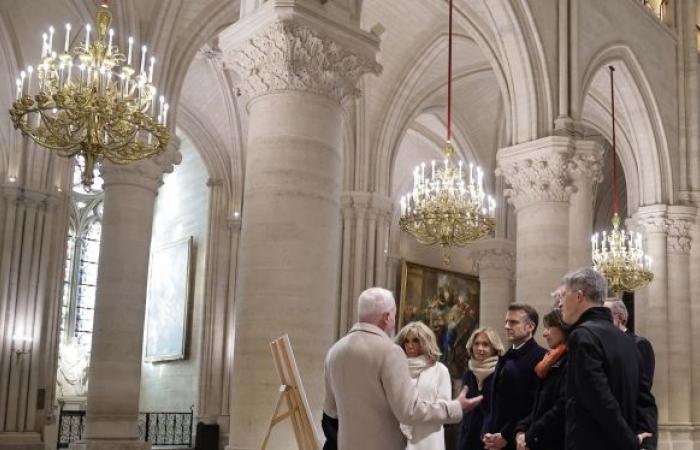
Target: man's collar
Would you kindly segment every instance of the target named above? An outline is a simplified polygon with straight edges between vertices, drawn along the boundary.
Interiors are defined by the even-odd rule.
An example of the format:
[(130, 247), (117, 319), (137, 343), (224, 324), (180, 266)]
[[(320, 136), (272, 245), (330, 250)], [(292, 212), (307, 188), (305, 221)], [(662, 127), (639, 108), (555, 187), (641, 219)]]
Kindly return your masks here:
[(390, 339), (388, 335), (381, 329), (377, 326), (373, 324), (365, 322), (358, 322), (353, 325), (349, 333), (361, 331), (359, 332), (366, 332), (379, 335), (384, 337)]
[(521, 343), (517, 345), (513, 344), (512, 347), (513, 350), (519, 350), (529, 342), (532, 339), (532, 335), (531, 337)]

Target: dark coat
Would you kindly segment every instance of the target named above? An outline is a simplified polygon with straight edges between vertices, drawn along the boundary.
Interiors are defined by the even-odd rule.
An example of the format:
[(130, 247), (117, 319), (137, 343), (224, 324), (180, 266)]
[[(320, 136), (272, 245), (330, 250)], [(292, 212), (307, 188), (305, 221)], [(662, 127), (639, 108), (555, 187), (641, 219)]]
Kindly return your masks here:
[(565, 404), (567, 356), (566, 354), (552, 366), (546, 378), (540, 379), (535, 396), (534, 406), (530, 415), (519, 423), (515, 432), (525, 432), (525, 440), (530, 450), (563, 450), (565, 446)]
[(639, 375), (642, 371), (642, 360), (638, 353), (635, 342), (615, 327), (609, 310), (604, 307), (592, 307), (584, 312), (573, 326), (568, 341), (568, 362), (566, 396), (566, 450), (635, 450), (639, 448), (637, 434), (649, 428), (648, 418), (656, 415), (656, 406), (646, 377)]
[(653, 348), (650, 342), (644, 337), (636, 335), (629, 330), (625, 332), (630, 336), (634, 338), (638, 351), (642, 359), (643, 367), (643, 374), (648, 378), (650, 386), (653, 386), (653, 381), (655, 369), (655, 356)]
[(479, 390), (477, 380), (474, 374), (468, 369), (463, 378), (463, 383), (468, 389), (467, 397), (470, 398), (480, 395), (484, 395), (482, 403), (469, 413), (465, 413), (461, 422), (457, 450), (464, 450), (483, 449), (483, 444), (482, 440), (484, 419), (488, 415), (490, 410), (489, 397), (490, 388), (494, 378), (493, 373), (485, 379), (483, 383), (482, 390)]
[(534, 397), (538, 380), (533, 368), (546, 354), (546, 350), (539, 346), (534, 339), (530, 339), (523, 346), (516, 350), (512, 348), (499, 360), (494, 375), (490, 396), (490, 413), (485, 420), (484, 432), (493, 433), (500, 433), (507, 442), (506, 450), (512, 450), (516, 449), (515, 440), (515, 428), (518, 422), (522, 420), (530, 414), (534, 401)]

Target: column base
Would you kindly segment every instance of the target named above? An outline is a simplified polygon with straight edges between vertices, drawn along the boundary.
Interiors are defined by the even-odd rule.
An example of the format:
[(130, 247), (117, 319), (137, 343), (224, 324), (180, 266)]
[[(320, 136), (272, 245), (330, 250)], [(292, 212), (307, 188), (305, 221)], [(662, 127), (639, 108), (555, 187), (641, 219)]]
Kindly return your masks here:
[(87, 440), (71, 443), (69, 447), (70, 450), (150, 450), (152, 445), (148, 442), (137, 440), (128, 440), (106, 439), (104, 440)]
[(0, 434), (0, 450), (44, 450), (45, 445), (39, 433), (33, 432), (4, 432)]
[(685, 424), (683, 425), (659, 425), (659, 433), (658, 450), (700, 450), (700, 425), (696, 424)]

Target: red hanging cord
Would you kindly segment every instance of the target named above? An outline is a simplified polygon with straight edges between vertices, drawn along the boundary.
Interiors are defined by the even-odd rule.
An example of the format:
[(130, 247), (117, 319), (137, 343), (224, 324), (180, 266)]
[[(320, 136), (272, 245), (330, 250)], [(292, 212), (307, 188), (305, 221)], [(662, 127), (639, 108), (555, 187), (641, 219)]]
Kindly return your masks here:
[(612, 177), (613, 199), (613, 214), (619, 214), (618, 201), (617, 182), (616, 163), (616, 145), (615, 122), (615, 112), (614, 89), (614, 68), (611, 64), (609, 67), (610, 74), (611, 96), (612, 124), (612, 150), (611, 154), (612, 160)]
[(451, 86), (452, 64), (452, 24), (453, 2), (452, 0), (449, 0), (449, 20), (448, 43), (448, 90), (447, 97), (448, 95), (447, 104), (447, 141), (449, 142), (451, 139), (451, 95), (452, 91)]

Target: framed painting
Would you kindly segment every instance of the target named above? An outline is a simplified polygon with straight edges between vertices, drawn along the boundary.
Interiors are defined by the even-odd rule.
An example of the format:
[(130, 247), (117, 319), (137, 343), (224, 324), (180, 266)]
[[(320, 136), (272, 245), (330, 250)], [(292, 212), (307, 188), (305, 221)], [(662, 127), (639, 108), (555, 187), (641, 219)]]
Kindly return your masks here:
[(190, 261), (192, 250), (192, 238), (191, 236), (152, 250), (149, 268), (148, 290), (146, 314), (145, 360), (151, 362), (185, 359), (188, 313), (188, 307), (190, 295)]
[(476, 276), (424, 266), (406, 261), (402, 261), (398, 317), (399, 328), (411, 321), (422, 321), (434, 331), (442, 355), (441, 362), (447, 366), (453, 378), (461, 378), (465, 371), (467, 362), (466, 343), (472, 333), (478, 326), (480, 294), (480, 283)]

